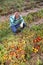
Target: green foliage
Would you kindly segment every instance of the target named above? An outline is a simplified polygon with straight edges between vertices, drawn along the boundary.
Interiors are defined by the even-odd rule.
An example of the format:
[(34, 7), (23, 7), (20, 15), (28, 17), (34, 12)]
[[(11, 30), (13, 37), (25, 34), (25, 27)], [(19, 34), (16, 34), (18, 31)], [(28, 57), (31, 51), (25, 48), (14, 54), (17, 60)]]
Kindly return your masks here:
[(26, 52), (25, 57), (26, 60), (30, 60), (31, 58), (32, 48), (32, 44), (31, 46), (28, 42), (28, 44), (26, 44), (25, 51)]
[(28, 17), (27, 15), (27, 21), (32, 21), (33, 19), (33, 17), (30, 13)]
[(38, 58), (37, 63), (37, 65), (42, 65), (43, 64), (41, 60)]
[[(7, 30), (7, 32), (8, 34), (5, 33), (4, 31), (1, 32), (5, 33), (6, 35), (2, 34), (1, 40), (3, 37), (6, 37), (6, 39), (4, 39), (2, 42), (5, 44), (0, 44), (0, 51), (2, 52), (0, 53), (0, 62), (5, 62), (3, 61), (2, 57), (4, 54), (8, 53), (10, 49), (8, 50), (4, 46), (6, 46), (7, 44), (9, 45), (7, 47), (9, 47), (11, 45), (11, 43), (14, 43), (14, 42), (11, 42), (11, 40), (13, 41), (16, 41), (15, 43), (18, 43), (20, 38), (21, 40), (23, 39), (24, 41), (26, 41), (26, 44), (24, 44), (25, 45), (25, 48), (24, 48), (26, 54), (25, 54), (25, 58), (24, 59), (26, 59), (28, 61), (31, 60), (31, 55), (33, 53), (33, 49), (32, 49), (33, 48), (33, 43), (32, 43), (33, 37), (31, 37), (31, 35), (33, 34), (32, 31), (34, 32), (35, 31), (34, 37), (36, 35), (36, 31), (39, 36), (39, 33), (42, 34), (43, 24), (40, 25), (34, 26), (29, 29), (29, 28), (26, 27), (23, 31), (22, 33), (23, 33), (23, 37), (24, 37), (24, 39), (20, 37), (21, 34), (20, 35), (14, 35), (12, 34), (10, 29), (7, 29), (6, 25), (4, 28), (1, 29), (1, 30), (3, 29), (4, 30), (4, 29)], [(37, 65), (42, 65), (42, 62), (38, 58)], [(26, 65), (26, 63), (25, 62), (23, 62), (23, 60), (19, 63), (19, 65)], [(43, 45), (42, 45), (42, 42), (41, 45), (42, 45), (41, 47), (41, 51), (43, 51)], [(38, 28), (41, 31), (38, 33)], [(3, 41), (6, 40), (6, 42), (3, 42)], [(7, 42), (7, 40), (10, 40), (10, 41)], [(6, 36), (7, 34), (9, 37)], [(30, 35), (30, 38), (28, 36)], [(4, 25), (6, 24), (4, 23)], [(31, 31), (30, 29), (32, 29)], [(25, 37), (25, 36), (27, 36)], [(15, 37), (13, 38), (13, 37)], [(8, 39), (6, 40), (6, 39)], [(7, 22), (8, 23), (8, 22)], [(8, 25), (9, 25), (9, 24)], [(41, 33), (40, 32), (41, 32)], [(4, 36), (3, 36), (4, 35)], [(10, 36), (9, 35), (10, 35)], [(12, 35), (12, 36), (11, 36)], [(43, 37), (43, 36), (42, 37)], [(11, 38), (11, 39), (10, 39)], [(16, 40), (15, 40), (16, 39)], [(7, 43), (6, 43), (7, 42)], [(23, 42), (22, 42), (23, 43)], [(18, 60), (18, 59), (17, 59)], [(17, 62), (18, 62), (18, 61)]]
[(18, 65), (27, 65), (23, 62), (22, 62)]
[[(0, 1), (0, 15), (12, 13), (16, 11), (22, 11), (35, 8), (36, 7), (40, 6), (39, 3), (35, 3), (38, 1), (32, 0), (29, 1), (25, 0), (15, 0), (17, 1), (13, 0), (4, 0)], [(41, 1), (40, 2), (41, 4)], [(2, 3), (3, 3), (3, 4), (2, 5)]]
[(41, 65), (43, 65), (43, 63), (38, 64)]
[[(24, 50), (25, 50), (25, 56), (24, 59), (26, 59), (26, 61), (25, 62), (23, 60), (20, 59), (20, 63), (18, 61), (19, 61), (17, 58), (17, 62), (19, 63), (19, 65), (26, 65), (26, 63), (24, 63), (28, 61), (31, 60), (31, 54), (33, 53), (33, 45), (35, 45), (33, 44), (33, 38), (35, 38), (35, 36), (39, 36), (43, 38), (43, 24), (40, 24), (40, 25), (35, 25), (30, 28), (29, 27), (24, 28), (24, 30), (23, 29), (22, 32), (16, 35), (14, 35), (10, 29), (8, 20), (7, 22), (6, 21), (2, 23), (2, 22), (0, 23), (0, 41), (2, 41), (0, 42), (0, 62), (3, 62), (3, 58), (1, 57), (12, 50), (12, 49), (9, 48), (10, 45), (13, 43), (14, 45), (17, 45), (19, 42), (21, 46), (21, 44), (24, 44), (24, 46), (25, 47)], [(40, 18), (41, 17), (42, 18), (42, 16), (39, 17), (39, 12), (41, 12), (40, 15), (42, 15), (43, 12), (43, 10), (42, 10), (38, 12), (38, 15), (37, 12), (36, 13), (30, 13), (30, 14), (28, 14), (28, 16), (25, 17), (23, 17), (27, 24), (27, 25), (29, 25), (29, 20), (30, 22), (34, 22), (36, 19), (35, 18)], [(37, 59), (37, 65), (43, 65), (42, 61), (39, 58)], [(41, 48), (41, 52), (43, 52), (43, 44), (42, 43), (43, 43), (43, 41), (37, 44), (39, 44), (42, 45), (40, 47)], [(16, 51), (13, 49), (13, 51)], [(1, 42), (3, 43), (2, 45)], [(10, 64), (13, 65), (13, 64)], [(6, 47), (6, 46), (8, 46)], [(16, 61), (16, 60), (15, 60)], [(13, 61), (14, 62), (14, 61)], [(11, 62), (12, 63), (12, 62)], [(2, 63), (3, 64), (3, 63)], [(29, 65), (29, 64), (28, 65)]]
[(42, 18), (43, 18), (43, 9), (37, 12), (28, 14), (25, 18), (24, 16), (24, 20), (28, 23), (31, 23), (35, 21), (37, 21)]

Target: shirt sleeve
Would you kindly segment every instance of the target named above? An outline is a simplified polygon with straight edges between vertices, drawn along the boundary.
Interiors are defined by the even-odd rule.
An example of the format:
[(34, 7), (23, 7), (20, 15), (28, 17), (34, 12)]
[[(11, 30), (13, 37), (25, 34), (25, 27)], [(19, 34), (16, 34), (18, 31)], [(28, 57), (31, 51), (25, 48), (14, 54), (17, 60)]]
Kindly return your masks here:
[(14, 20), (14, 16), (10, 16), (10, 26), (14, 25), (14, 22), (13, 24)]
[(20, 15), (21, 22), (24, 22), (24, 20), (22, 16)]

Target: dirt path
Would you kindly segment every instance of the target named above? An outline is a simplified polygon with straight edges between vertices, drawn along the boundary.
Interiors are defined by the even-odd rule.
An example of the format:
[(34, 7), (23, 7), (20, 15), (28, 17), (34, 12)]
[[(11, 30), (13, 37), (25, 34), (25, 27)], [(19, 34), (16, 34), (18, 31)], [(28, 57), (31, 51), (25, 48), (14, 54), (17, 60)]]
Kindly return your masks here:
[(29, 13), (33, 12), (33, 13), (41, 10), (42, 8), (43, 10), (43, 7), (39, 8), (35, 8), (31, 10), (28, 10), (24, 12), (21, 12), (21, 15), (24, 16), (28, 15)]
[[(21, 12), (19, 13), (23, 16), (27, 16), (26, 15), (32, 12), (36, 12), (42, 9), (43, 9), (43, 5), (41, 8), (35, 8), (31, 10), (23, 11), (25, 12)], [(6, 16), (0, 16), (0, 22), (4, 22), (4, 21), (9, 19), (10, 15), (13, 15), (11, 14), (10, 14)]]
[(31, 27), (35, 25), (43, 24), (43, 19), (40, 19), (37, 23), (37, 21), (30, 24), (29, 23), (29, 27)]

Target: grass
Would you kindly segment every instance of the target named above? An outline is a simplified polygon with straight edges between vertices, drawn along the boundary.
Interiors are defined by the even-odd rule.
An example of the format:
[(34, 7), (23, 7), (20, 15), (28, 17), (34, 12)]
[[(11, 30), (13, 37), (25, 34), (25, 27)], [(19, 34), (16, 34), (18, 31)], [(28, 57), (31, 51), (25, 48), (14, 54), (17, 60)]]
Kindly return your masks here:
[[(1, 65), (7, 65), (7, 64), (9, 65), (10, 64), (10, 65), (30, 65), (31, 64), (32, 65), (32, 63), (33, 63), (33, 65), (34, 65), (35, 62), (35, 65), (43, 65), (43, 59), (42, 58), (43, 56), (41, 54), (43, 54), (43, 24), (40, 24), (40, 25), (34, 25), (34, 26), (32, 26), (30, 29), (29, 27), (25, 27), (24, 30), (23, 30), (19, 33), (15, 35), (14, 33), (11, 31), (11, 29), (9, 28), (9, 22), (8, 21), (6, 21), (2, 23), (2, 22), (0, 22), (0, 63)], [(28, 14), (26, 17), (24, 17), (24, 20), (28, 22), (26, 22), (28, 26), (30, 24), (30, 20), (31, 22), (34, 22), (36, 19), (40, 19), (43, 18), (43, 10), (40, 11), (35, 13)], [(41, 40), (38, 40), (37, 37), (40, 37), (41, 38)], [(37, 42), (35, 42), (35, 40), (37, 39)], [(34, 61), (34, 59), (37, 61)], [(38, 47), (38, 49), (36, 47)], [(34, 17), (35, 17), (35, 20)], [(33, 48), (34, 48), (34, 51)], [(38, 17), (36, 18), (36, 17)], [(35, 49), (37, 49), (35, 50)], [(36, 55), (34, 56), (34, 55)], [(35, 58), (33, 59), (33, 58)], [(38, 58), (36, 59), (36, 58)], [(34, 19), (34, 20), (33, 19)], [(34, 42), (33, 41), (34, 41)], [(35, 47), (35, 48), (34, 48)], [(38, 51), (37, 50), (38, 50)], [(32, 62), (33, 61), (33, 62)]]
[[(1, 13), (0, 14), (6, 13), (4, 14), (8, 13), (13, 12), (16, 10), (22, 10), (22, 8), (21, 8), (23, 5), (24, 1), (22, 0), (15, 0), (17, 1), (13, 0), (14, 1), (8, 0), (3, 0), (5, 1), (1, 1), (0, 4), (1, 5), (0, 8)], [(2, 5), (2, 3), (3, 3), (3, 4)]]
[(35, 22), (42, 18), (43, 18), (43, 9), (39, 11), (34, 13), (30, 13), (26, 16), (24, 16), (24, 20), (28, 22), (26, 23), (30, 23)]
[[(23, 17), (29, 27), (29, 24), (35, 21), (37, 21), (42, 18), (43, 18), (43, 9), (37, 12), (28, 14), (28, 15)], [(7, 20), (6, 22), (0, 23), (0, 41), (2, 37), (3, 39), (3, 37), (8, 35), (9, 33), (11, 36), (12, 33), (10, 27), (9, 29), (9, 24)], [(37, 29), (40, 30), (40, 27), (42, 27), (43, 29), (43, 26), (42, 26), (38, 27), (39, 26), (35, 27), (34, 25), (34, 28), (37, 28), (35, 29), (37, 32)], [(11, 35), (10, 33), (11, 31)], [(28, 29), (28, 28), (27, 27), (27, 29)], [(25, 31), (24, 30), (24, 32), (25, 32)], [(28, 35), (28, 32), (27, 33)], [(38, 28), (39, 28), (39, 29), (38, 29)]]
[[(32, 62), (30, 61), (32, 59), (32, 57), (35, 57), (33, 56), (31, 57), (32, 54), (34, 53), (34, 54), (36, 54), (36, 55), (39, 54), (37, 58), (38, 60), (40, 60), (40, 61), (38, 61), (36, 60), (36, 63), (37, 65), (40, 64), (41, 61), (41, 64), (43, 63), (42, 61), (43, 61), (43, 60), (40, 59), (38, 58), (41, 53), (43, 52), (43, 39), (35, 44), (37, 44), (40, 45), (40, 49), (37, 54), (37, 52), (35, 53), (33, 52), (33, 48), (35, 43), (33, 42), (34, 39), (37, 38), (39, 35), (41, 38), (43, 38), (43, 24), (39, 25), (32, 26), (31, 28), (26, 27), (21, 33), (14, 35), (12, 32), (8, 27), (9, 26), (9, 23), (8, 22), (4, 22), (0, 24), (1, 25), (1, 27), (0, 27), (0, 63), (4, 65), (4, 63), (8, 63), (9, 64), (10, 63), (10, 65), (12, 65), (12, 64), (26, 65), (26, 62), (29, 61), (28, 64), (31, 64), (29, 62)], [(18, 54), (17, 57), (15, 55), (13, 56), (13, 55), (10, 56), (10, 55), (8, 55), (11, 52), (11, 55), (14, 52)], [(19, 50), (18, 49), (16, 50), (16, 47), (19, 48)], [(17, 50), (19, 51), (17, 52)], [(26, 52), (24, 53), (24, 51)], [(21, 52), (23, 52), (23, 54)], [(18, 55), (20, 55), (20, 57)], [(15, 47), (12, 47), (15, 46)], [(2, 26), (2, 25), (4, 25)], [(13, 50), (15, 50), (13, 51)], [(42, 50), (40, 51), (40, 50)], [(9, 58), (9, 57), (11, 57)], [(13, 58), (13, 57), (15, 57)], [(11, 60), (9, 61), (9, 60)], [(34, 60), (33, 61), (34, 62)], [(14, 61), (12, 62), (12, 61)], [(21, 49), (21, 50), (20, 50)], [(16, 52), (15, 51), (16, 51)], [(8, 61), (7, 60), (8, 60)], [(9, 62), (9, 63), (8, 62)]]
[[(35, 8), (41, 6), (39, 5), (41, 2), (41, 1), (38, 3), (35, 2), (38, 2), (33, 0), (28, 2), (24, 0), (15, 0), (17, 1), (13, 0), (12, 1), (10, 0), (3, 0), (5, 1), (0, 1), (0, 15), (8, 14), (12, 13), (16, 11), (21, 11), (19, 12), (26, 10)], [(2, 5), (2, 3), (3, 3), (3, 4)]]
[[(3, 63), (6, 63), (6, 60), (8, 64), (8, 61), (10, 62), (10, 63), (12, 65), (12, 64), (18, 64), (18, 65), (26, 65), (26, 62), (31, 60), (32, 57), (31, 56), (33, 53), (35, 54), (33, 51), (34, 44), (33, 41), (35, 38), (37, 38), (39, 35), (41, 38), (43, 38), (43, 24), (40, 25), (37, 25), (37, 26), (36, 25), (31, 27), (31, 28), (26, 27), (22, 32), (16, 35), (13, 34), (10, 29), (7, 30), (7, 27), (9, 24), (8, 22), (2, 23), (1, 25), (3, 24), (3, 26), (1, 27), (1, 29), (0, 29), (1, 33), (0, 33), (0, 61), (3, 64)], [(19, 49), (21, 49), (21, 51), (18, 52), (18, 53), (16, 52), (18, 54), (20, 55), (20, 57), (16, 58), (15, 55), (14, 56), (12, 55), (11, 59), (10, 60), (11, 60), (11, 62), (9, 60), (10, 55), (8, 55), (10, 53), (11, 50), (13, 52), (13, 50), (16, 50), (17, 51), (15, 47), (13, 48), (13, 47), (9, 47), (13, 45), (13, 46), (19, 47)], [(43, 52), (43, 44), (42, 44), (43, 43), (43, 39), (39, 42), (36, 43), (39, 44), (41, 46), (40, 48), (41, 48), (41, 52), (39, 50), (38, 53), (36, 53), (36, 56), (38, 54), (40, 55), (40, 53), (42, 53)], [(21, 54), (19, 54), (20, 52), (23, 52), (23, 57), (22, 57), (22, 53)], [(38, 61), (36, 61), (39, 65), (40, 61), (39, 62)], [(24, 52), (23, 51), (25, 51), (26, 54), (24, 54)], [(14, 62), (12, 63), (12, 59)], [(41, 61), (41, 64), (42, 64), (42, 61)], [(6, 26), (6, 24), (8, 25)], [(5, 57), (3, 58), (3, 56)], [(29, 65), (29, 62), (28, 62)], [(7, 54), (7, 56), (6, 55)], [(8, 59), (7, 58), (8, 57)], [(16, 62), (16, 61), (18, 61)], [(5, 32), (6, 31), (6, 32)], [(22, 46), (23, 45), (23, 46)], [(5, 55), (5, 56), (4, 55)], [(25, 55), (25, 56), (24, 55)], [(14, 57), (14, 58), (13, 57)], [(37, 58), (38, 59), (38, 58)], [(40, 59), (39, 59), (40, 60)], [(8, 61), (7, 61), (8, 60)]]

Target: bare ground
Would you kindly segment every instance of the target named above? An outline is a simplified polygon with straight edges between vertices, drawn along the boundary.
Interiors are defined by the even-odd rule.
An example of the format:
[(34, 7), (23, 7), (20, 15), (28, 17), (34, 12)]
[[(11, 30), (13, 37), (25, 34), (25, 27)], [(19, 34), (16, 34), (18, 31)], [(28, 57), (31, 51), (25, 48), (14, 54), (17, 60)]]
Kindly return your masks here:
[[(43, 6), (39, 8), (35, 8), (31, 10), (23, 11), (25, 12), (21, 12), (19, 13), (23, 16), (27, 16), (29, 13), (33, 12), (36, 12), (42, 9), (43, 9)], [(9, 20), (10, 15), (13, 15), (11, 14), (4, 16), (0, 16), (0, 22), (4, 22), (5, 20)]]
[(33, 23), (29, 24), (29, 27), (31, 27), (35, 25), (43, 24), (43, 19), (41, 19), (37, 22), (31, 22)]

